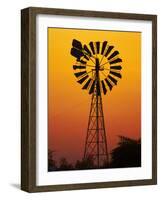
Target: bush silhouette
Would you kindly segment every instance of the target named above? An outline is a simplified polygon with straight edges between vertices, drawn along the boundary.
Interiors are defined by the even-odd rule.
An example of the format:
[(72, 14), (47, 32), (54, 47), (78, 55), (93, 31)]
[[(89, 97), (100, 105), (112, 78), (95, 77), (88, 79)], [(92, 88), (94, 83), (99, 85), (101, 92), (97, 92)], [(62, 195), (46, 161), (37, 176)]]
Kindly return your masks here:
[(57, 167), (56, 162), (53, 157), (55, 156), (53, 155), (55, 151), (53, 151), (49, 149), (48, 152), (48, 171), (52, 171), (57, 170)]
[(75, 165), (75, 169), (90, 169), (95, 168), (94, 164), (94, 160), (92, 156), (88, 156), (87, 158), (82, 160), (83, 161), (77, 160), (77, 161)]
[(59, 169), (57, 170), (72, 170), (73, 168), (72, 164), (68, 163), (68, 160), (67, 162), (66, 157), (65, 159), (64, 157), (60, 159), (59, 165)]
[(119, 136), (120, 140), (117, 147), (112, 150), (111, 155), (111, 162), (110, 167), (113, 168), (131, 167), (137, 167), (141, 166), (141, 140), (135, 140), (127, 137), (121, 136)]

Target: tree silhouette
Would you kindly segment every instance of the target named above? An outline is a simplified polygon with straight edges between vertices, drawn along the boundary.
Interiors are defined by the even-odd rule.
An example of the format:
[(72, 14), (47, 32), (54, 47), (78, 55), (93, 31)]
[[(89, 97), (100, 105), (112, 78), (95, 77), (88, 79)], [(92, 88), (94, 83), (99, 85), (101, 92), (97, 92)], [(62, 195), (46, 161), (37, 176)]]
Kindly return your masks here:
[(72, 170), (73, 168), (72, 164), (68, 163), (68, 160), (67, 162), (66, 157), (65, 159), (64, 157), (60, 159), (59, 165), (59, 169), (57, 170)]
[(137, 167), (141, 166), (141, 139), (137, 140), (122, 136), (119, 136), (120, 141), (119, 142), (117, 147), (112, 150), (111, 155), (111, 166), (109, 167), (114, 168), (131, 167)]
[(77, 161), (75, 165), (75, 169), (79, 169), (77, 170), (82, 169), (91, 169), (95, 168), (94, 161), (92, 156), (88, 156), (87, 158), (82, 160), (83, 161), (77, 160)]
[[(109, 163), (108, 164), (105, 160), (102, 165), (100, 168), (116, 168), (133, 167), (137, 167), (141, 166), (141, 139), (137, 140), (133, 139), (123, 136), (119, 136), (119, 141), (116, 148), (114, 148), (111, 152), (111, 162)], [(94, 163), (94, 158), (91, 156), (89, 156), (85, 159), (81, 160), (77, 160), (75, 164), (74, 165), (68, 162), (66, 158), (62, 157), (57, 165), (56, 161), (54, 159), (54, 153), (56, 152), (49, 149), (48, 152), (48, 171), (58, 171), (73, 170), (92, 169), (96, 169), (97, 167)]]
[(57, 170), (57, 167), (56, 162), (53, 157), (55, 156), (53, 154), (56, 152), (54, 151), (53, 151), (49, 149), (48, 150), (48, 171), (53, 171)]

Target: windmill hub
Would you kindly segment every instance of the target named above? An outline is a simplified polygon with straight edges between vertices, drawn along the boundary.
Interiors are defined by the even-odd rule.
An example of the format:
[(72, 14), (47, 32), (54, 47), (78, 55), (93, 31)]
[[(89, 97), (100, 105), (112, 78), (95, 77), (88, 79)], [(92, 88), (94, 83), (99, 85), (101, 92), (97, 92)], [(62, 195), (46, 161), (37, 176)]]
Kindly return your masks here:
[(103, 71), (104, 70), (104, 66), (101, 66), (100, 63), (100, 59), (98, 58), (96, 58), (96, 64), (95, 65), (96, 71)]

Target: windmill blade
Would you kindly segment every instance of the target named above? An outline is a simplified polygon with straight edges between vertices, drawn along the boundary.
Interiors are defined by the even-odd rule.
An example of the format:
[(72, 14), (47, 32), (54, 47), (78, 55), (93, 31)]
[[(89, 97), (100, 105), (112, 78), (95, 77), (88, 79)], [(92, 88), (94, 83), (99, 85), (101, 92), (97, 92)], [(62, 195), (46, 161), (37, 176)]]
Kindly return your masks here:
[(92, 80), (90, 77), (88, 80), (82, 88), (83, 89), (87, 89), (90, 84)]
[(94, 91), (95, 84), (95, 80), (94, 80), (90, 88), (89, 93), (90, 94), (92, 94)]
[(79, 80), (77, 82), (81, 84), (90, 76), (87, 75), (83, 77)]
[(117, 62), (122, 62), (122, 59), (118, 58), (112, 61), (109, 61), (110, 64), (119, 63)]
[(119, 78), (122, 78), (121, 74), (117, 72), (110, 71), (110, 75), (111, 74)]
[(87, 72), (88, 71), (84, 71), (75, 73), (74, 74), (77, 78), (81, 76), (86, 74)]
[(105, 57), (107, 57), (114, 47), (115, 46), (109, 46), (105, 54)]
[(123, 69), (122, 68), (121, 66), (110, 66), (110, 69), (119, 70)]
[(72, 48), (71, 51), (71, 55), (77, 58), (77, 60), (81, 60), (79, 59), (83, 56), (86, 60), (90, 60), (89, 59), (82, 51), (82, 50), (76, 48)]
[(78, 49), (82, 50), (82, 46), (81, 42), (75, 39), (73, 39), (72, 46)]
[(91, 49), (93, 54), (95, 54), (95, 51), (93, 42), (90, 42), (89, 45)]
[(100, 92), (101, 94), (100, 89), (100, 82), (98, 80), (96, 84), (97, 95), (100, 96)]
[(83, 54), (85, 59), (88, 60), (89, 60), (88, 56), (84, 54)]
[(106, 89), (104, 81), (103, 80), (101, 81), (103, 92), (105, 95), (107, 93), (107, 89)]
[(91, 56), (91, 52), (87, 46), (88, 45), (84, 45), (84, 50), (86, 51), (89, 56)]
[(87, 62), (83, 60), (76, 60), (79, 62), (83, 64), (86, 64)]
[(83, 60), (78, 59), (75, 61), (82, 63), (82, 64), (86, 64), (87, 62)]
[(109, 74), (108, 77), (116, 86), (117, 84), (117, 80), (111, 76)]
[(103, 55), (107, 45), (107, 41), (104, 41), (102, 45), (101, 55), (102, 54)]
[(113, 87), (113, 85), (109, 82), (107, 78), (104, 79), (108, 86), (110, 90), (111, 91)]
[(86, 66), (81, 66), (73, 65), (73, 68), (74, 70), (79, 69), (86, 69)]
[(79, 50), (75, 48), (72, 48), (71, 51), (71, 55), (75, 57), (79, 60), (80, 60), (80, 57), (84, 56), (83, 52), (82, 52)]
[(98, 42), (100, 41), (96, 42), (96, 46), (97, 54), (99, 54), (100, 48), (100, 42)]
[(108, 58), (108, 60), (110, 60), (115, 57), (115, 56), (119, 54), (119, 52), (118, 51), (114, 51)]

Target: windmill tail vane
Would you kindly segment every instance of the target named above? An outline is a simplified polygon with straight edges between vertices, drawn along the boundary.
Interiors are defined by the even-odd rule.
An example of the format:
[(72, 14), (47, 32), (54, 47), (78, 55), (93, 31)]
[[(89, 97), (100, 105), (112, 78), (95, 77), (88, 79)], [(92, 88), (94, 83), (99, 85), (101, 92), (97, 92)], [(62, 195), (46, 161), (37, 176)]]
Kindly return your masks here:
[(105, 124), (104, 119), (102, 97), (102, 93), (106, 96), (106, 93), (112, 90), (115, 85), (116, 87), (118, 80), (122, 78), (121, 71), (122, 67), (121, 66), (122, 60), (119, 56), (119, 51), (114, 50), (114, 46), (109, 45), (107, 41), (100, 42), (98, 41), (94, 42), (90, 41), (88, 45), (84, 44), (84, 45), (79, 41), (74, 38), (72, 42), (71, 55), (77, 60), (73, 66), (74, 74), (77, 79), (77, 82), (82, 85), (82, 89), (88, 91), (88, 93), (92, 95), (91, 99), (91, 103), (89, 116), (84, 151), (83, 160), (88, 160), (90, 157), (93, 160), (95, 167), (99, 168), (108, 166), (109, 162)]

